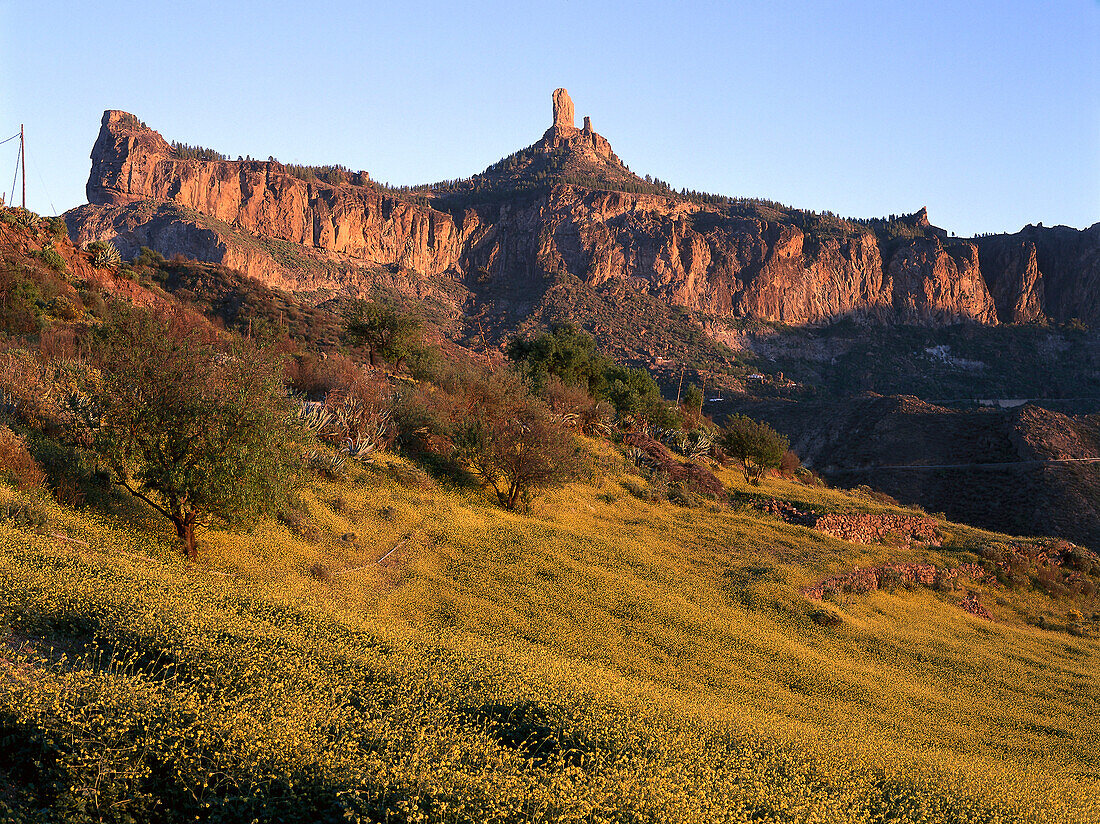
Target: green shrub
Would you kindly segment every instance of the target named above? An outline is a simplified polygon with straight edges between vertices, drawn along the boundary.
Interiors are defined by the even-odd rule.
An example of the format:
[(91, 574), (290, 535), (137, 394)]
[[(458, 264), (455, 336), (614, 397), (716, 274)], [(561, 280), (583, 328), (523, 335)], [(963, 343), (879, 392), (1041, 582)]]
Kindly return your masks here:
[(659, 387), (646, 369), (626, 367), (599, 353), (591, 336), (569, 325), (558, 325), (550, 332), (530, 338), (515, 338), (507, 345), (506, 353), (536, 391), (543, 391), (553, 376), (566, 385), (584, 387), (593, 398), (611, 403), (619, 417), (667, 428), (678, 425), (678, 415), (663, 400)]
[(46, 308), (49, 314), (56, 318), (68, 321), (75, 320), (80, 314), (69, 300), (61, 296), (57, 296), (48, 301)]
[(41, 251), (37, 253), (36, 257), (52, 270), (59, 273), (64, 273), (67, 269), (66, 261), (52, 245), (47, 245)]
[(39, 503), (29, 496), (19, 495), (5, 500), (0, 500), (0, 521), (21, 529), (40, 530), (45, 527), (49, 519), (48, 512)]
[(747, 481), (757, 484), (766, 469), (779, 467), (790, 444), (786, 436), (782, 436), (767, 424), (755, 421), (743, 415), (734, 415), (728, 420), (720, 438), (722, 447), (730, 456), (741, 462), (744, 476)]

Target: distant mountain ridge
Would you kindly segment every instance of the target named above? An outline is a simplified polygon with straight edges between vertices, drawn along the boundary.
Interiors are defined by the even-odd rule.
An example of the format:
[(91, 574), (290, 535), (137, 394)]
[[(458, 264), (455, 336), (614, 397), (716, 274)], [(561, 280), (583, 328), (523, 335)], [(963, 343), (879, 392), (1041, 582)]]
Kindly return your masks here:
[(554, 121), (540, 141), (467, 180), (403, 191), (378, 186), (365, 172), (311, 177), (274, 161), (203, 159), (181, 152), (128, 112), (107, 111), (94, 147), (87, 204), (65, 214), (75, 241), (111, 240), (127, 255), (145, 244), (170, 257), (175, 253), (236, 268), (275, 286), (299, 291), (367, 289), (383, 270), (413, 273), (408, 288), (421, 293), (460, 293), (513, 327), (537, 310), (549, 287), (563, 278), (612, 300), (639, 293), (720, 321), (747, 318), (803, 325), (852, 315), (886, 323), (928, 324), (1022, 322), (1038, 319), (1100, 321), (1100, 223), (1086, 230), (1029, 227), (1014, 235), (955, 240), (929, 224), (925, 211), (890, 221), (853, 222), (752, 201), (713, 201), (678, 193), (633, 174), (586, 118), (582, 128), (575, 127), (572, 100), (563, 88), (554, 93)]

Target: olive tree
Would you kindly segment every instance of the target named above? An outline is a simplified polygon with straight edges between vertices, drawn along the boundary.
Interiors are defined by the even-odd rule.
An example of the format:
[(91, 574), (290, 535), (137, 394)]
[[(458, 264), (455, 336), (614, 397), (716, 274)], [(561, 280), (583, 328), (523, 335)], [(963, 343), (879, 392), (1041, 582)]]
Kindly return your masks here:
[(279, 362), (273, 354), (243, 341), (220, 342), (203, 325), (178, 312), (123, 309), (100, 332), (98, 364), (103, 375), (97, 398), (102, 409), (92, 446), (110, 469), (112, 481), (153, 508), (173, 523), (185, 556), (194, 558), (197, 551), (195, 528), (211, 515), (232, 523), (272, 510), (285, 496), (297, 474), (298, 462)]
[(789, 446), (788, 438), (782, 435), (765, 423), (756, 421), (744, 415), (733, 415), (727, 420), (720, 437), (720, 444), (726, 453), (740, 462), (745, 480), (757, 485), (765, 470), (779, 467)]
[(374, 366), (377, 356), (395, 363), (412, 354), (420, 342), (422, 322), (416, 313), (402, 311), (377, 302), (357, 301), (345, 329), (346, 338), (350, 343), (367, 348), (370, 361)]

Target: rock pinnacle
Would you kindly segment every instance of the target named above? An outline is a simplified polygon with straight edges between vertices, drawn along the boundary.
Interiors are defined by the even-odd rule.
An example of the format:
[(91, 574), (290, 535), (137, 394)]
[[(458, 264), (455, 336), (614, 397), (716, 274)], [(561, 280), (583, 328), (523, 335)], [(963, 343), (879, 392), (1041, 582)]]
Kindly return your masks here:
[(575, 129), (575, 122), (574, 105), (567, 91), (563, 88), (558, 88), (553, 93), (553, 128), (557, 129), (566, 127), (570, 129)]

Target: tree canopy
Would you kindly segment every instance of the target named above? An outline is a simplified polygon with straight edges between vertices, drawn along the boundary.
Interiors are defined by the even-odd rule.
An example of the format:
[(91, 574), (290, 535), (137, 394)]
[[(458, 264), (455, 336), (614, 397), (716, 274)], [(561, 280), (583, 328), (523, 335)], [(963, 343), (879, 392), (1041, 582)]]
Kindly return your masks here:
[(747, 481), (757, 484), (764, 471), (770, 468), (778, 468), (789, 446), (788, 438), (780, 434), (766, 423), (756, 421), (744, 415), (733, 415), (728, 420), (722, 432), (720, 442), (727, 454), (741, 462), (744, 476)]
[(551, 375), (557, 377), (566, 385), (584, 387), (596, 399), (609, 401), (619, 415), (661, 422), (667, 417), (660, 389), (647, 370), (618, 364), (598, 351), (592, 337), (570, 325), (558, 325), (551, 330), (529, 338), (515, 338), (507, 346), (506, 353), (536, 391), (542, 391)]
[(103, 377), (97, 399), (103, 411), (94, 438), (94, 448), (110, 468), (113, 480), (173, 522), (185, 554), (193, 559), (197, 550), (195, 526), (211, 515), (231, 523), (272, 509), (286, 495), (298, 465), (279, 362), (270, 351), (258, 349), (245, 341), (221, 342), (182, 314), (121, 308), (100, 333), (99, 362)]
[(346, 329), (346, 337), (351, 344), (367, 347), (372, 365), (377, 356), (392, 362), (399, 361), (412, 353), (419, 343), (422, 323), (418, 314), (402, 310), (377, 302), (357, 301)]
[(581, 454), (575, 441), (565, 425), (554, 419), (545, 403), (529, 394), (527, 388), (516, 375), (501, 373), (476, 382), (466, 388), (466, 412), (455, 422), (452, 437), (456, 456), (493, 488), (501, 505), (509, 510), (527, 504), (537, 490), (560, 485), (574, 477), (581, 465)]

